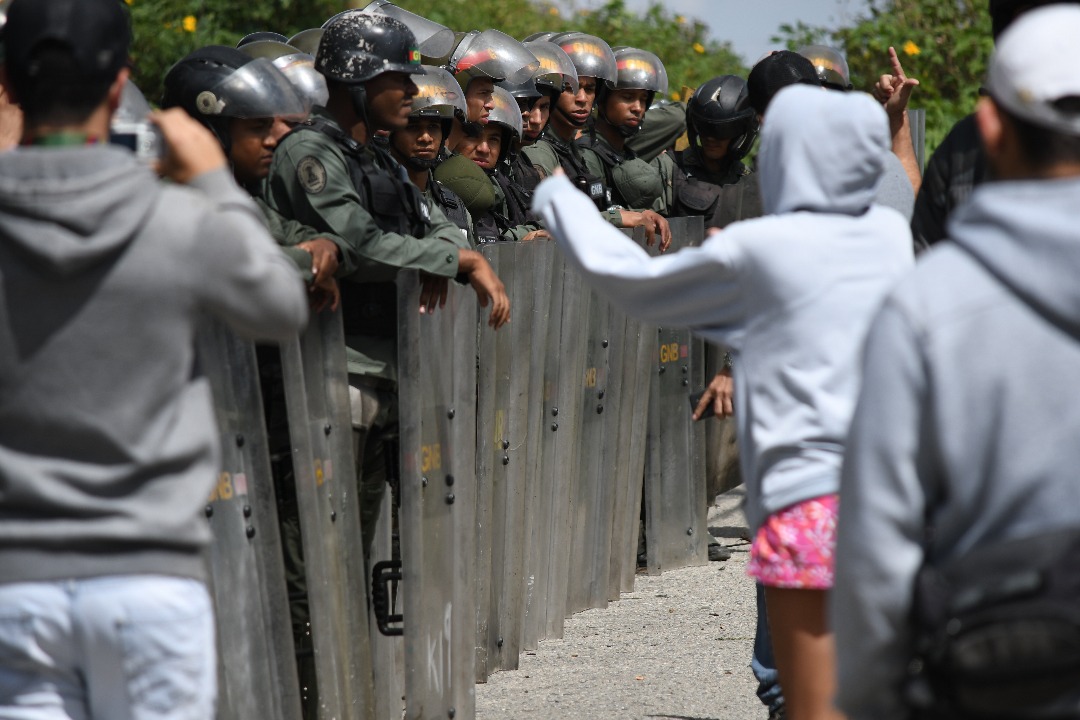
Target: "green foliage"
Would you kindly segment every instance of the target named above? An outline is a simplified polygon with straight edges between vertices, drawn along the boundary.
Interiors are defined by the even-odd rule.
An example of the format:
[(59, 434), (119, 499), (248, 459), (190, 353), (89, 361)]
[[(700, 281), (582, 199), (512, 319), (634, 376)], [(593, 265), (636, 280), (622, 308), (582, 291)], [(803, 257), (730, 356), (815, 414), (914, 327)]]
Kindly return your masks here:
[(834, 29), (814, 28), (802, 24), (781, 26), (779, 40), (786, 41), (792, 50), (809, 42), (823, 42), (845, 49), (855, 87), (869, 91), (880, 75), (891, 72), (888, 51), (890, 45), (896, 49), (907, 75), (921, 80), (912, 97), (911, 107), (926, 109), (927, 157), (940, 142), (956, 120), (970, 113), (974, 108), (992, 47), (989, 12), (985, 0), (875, 0), (871, 5), (868, 16), (851, 27)]
[(245, 34), (269, 29), (290, 36), (304, 29), (320, 26), (327, 18), (349, 6), (344, 0), (126, 0), (130, 6), (134, 35), (132, 54), (135, 67), (134, 80), (149, 100), (155, 103), (160, 99), (162, 91), (161, 81), (172, 64), (193, 50), (211, 44), (235, 45)]

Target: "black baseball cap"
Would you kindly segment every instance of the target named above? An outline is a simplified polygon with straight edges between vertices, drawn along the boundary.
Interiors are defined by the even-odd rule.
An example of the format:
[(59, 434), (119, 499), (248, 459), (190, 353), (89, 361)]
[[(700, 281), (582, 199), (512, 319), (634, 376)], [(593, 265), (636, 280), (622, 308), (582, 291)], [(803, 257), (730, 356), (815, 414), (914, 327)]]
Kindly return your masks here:
[(28, 79), (38, 78), (42, 71), (34, 60), (35, 53), (43, 43), (55, 43), (70, 49), (80, 80), (110, 80), (127, 64), (131, 39), (130, 20), (121, 0), (12, 0), (7, 10), (7, 19), (2, 31), (4, 58), (9, 72)]
[(821, 86), (815, 67), (807, 58), (793, 51), (783, 50), (767, 55), (753, 67), (747, 79), (748, 92), (750, 104), (759, 115), (764, 115), (767, 107), (773, 97), (781, 88), (798, 83)]

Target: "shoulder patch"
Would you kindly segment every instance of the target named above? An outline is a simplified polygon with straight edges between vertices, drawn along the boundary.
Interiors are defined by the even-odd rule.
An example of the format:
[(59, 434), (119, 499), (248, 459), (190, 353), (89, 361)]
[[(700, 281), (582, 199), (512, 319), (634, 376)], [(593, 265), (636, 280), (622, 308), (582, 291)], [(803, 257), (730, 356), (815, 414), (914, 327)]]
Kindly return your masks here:
[(297, 179), (302, 188), (309, 194), (319, 194), (327, 185), (327, 172), (320, 160), (313, 156), (307, 156), (300, 160), (296, 167)]

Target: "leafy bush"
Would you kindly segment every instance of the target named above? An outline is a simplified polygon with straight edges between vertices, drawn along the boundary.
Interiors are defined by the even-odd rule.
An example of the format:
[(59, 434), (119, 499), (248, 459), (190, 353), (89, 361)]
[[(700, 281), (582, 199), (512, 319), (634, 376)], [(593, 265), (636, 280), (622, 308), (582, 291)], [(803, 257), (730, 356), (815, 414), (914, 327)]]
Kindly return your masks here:
[(889, 71), (888, 47), (895, 47), (908, 76), (918, 78), (921, 83), (912, 96), (911, 107), (926, 110), (927, 158), (957, 120), (973, 111), (993, 46), (986, 0), (873, 0), (867, 16), (851, 27), (832, 29), (808, 26), (802, 23), (781, 26), (778, 41), (785, 41), (793, 49), (811, 42), (824, 42), (845, 50), (855, 87), (869, 91), (880, 75)]

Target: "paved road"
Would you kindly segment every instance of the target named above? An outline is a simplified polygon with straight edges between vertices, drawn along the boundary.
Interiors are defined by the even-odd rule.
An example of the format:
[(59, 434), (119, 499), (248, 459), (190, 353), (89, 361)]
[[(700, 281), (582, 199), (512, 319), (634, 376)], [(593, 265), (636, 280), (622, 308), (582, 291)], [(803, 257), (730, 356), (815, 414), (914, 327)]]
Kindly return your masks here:
[(494, 673), (486, 684), (477, 686), (477, 720), (515, 720), (519, 718), (562, 720), (734, 720), (763, 719), (768, 715), (753, 693), (757, 685), (748, 667), (755, 622), (754, 585), (744, 574), (748, 546), (745, 541), (745, 520), (738, 508), (740, 488), (719, 497), (709, 516), (710, 531), (734, 551), (730, 561), (671, 571), (656, 577), (637, 575), (635, 590), (605, 609), (585, 611), (567, 621), (563, 639), (542, 641), (537, 651), (524, 654), (518, 671)]

